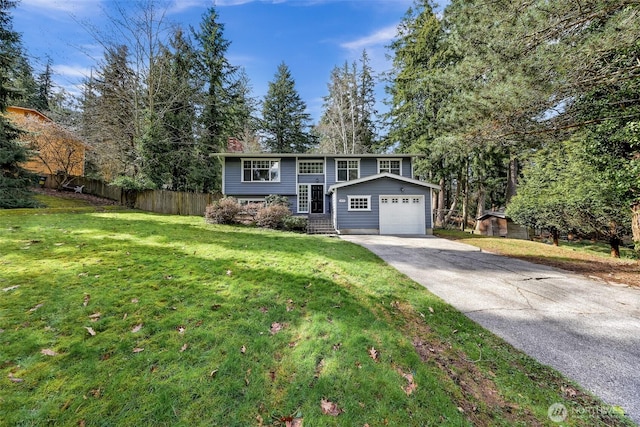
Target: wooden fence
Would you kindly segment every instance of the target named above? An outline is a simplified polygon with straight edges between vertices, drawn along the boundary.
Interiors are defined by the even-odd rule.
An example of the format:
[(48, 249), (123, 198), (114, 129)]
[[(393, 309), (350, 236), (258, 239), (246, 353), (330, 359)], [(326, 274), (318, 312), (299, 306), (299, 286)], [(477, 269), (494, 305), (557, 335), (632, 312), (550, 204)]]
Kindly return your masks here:
[[(178, 192), (162, 190), (149, 190), (138, 192), (125, 191), (120, 187), (107, 184), (99, 180), (82, 177), (75, 177), (70, 186), (84, 186), (82, 192), (116, 201), (123, 205), (131, 206), (138, 209), (150, 212), (168, 214), (204, 216), (206, 206), (219, 199), (221, 195), (217, 194)], [(57, 181), (55, 176), (48, 176), (45, 183), (46, 188), (57, 188)]]

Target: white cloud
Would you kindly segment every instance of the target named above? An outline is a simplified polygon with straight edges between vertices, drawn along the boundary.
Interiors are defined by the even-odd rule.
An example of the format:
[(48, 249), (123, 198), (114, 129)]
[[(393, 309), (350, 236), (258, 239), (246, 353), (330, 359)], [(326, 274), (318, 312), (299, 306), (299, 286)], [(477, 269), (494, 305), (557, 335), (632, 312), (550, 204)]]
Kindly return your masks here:
[(48, 11), (51, 12), (78, 13), (89, 9), (93, 9), (97, 6), (99, 6), (100, 1), (90, 0), (76, 0), (72, 1), (66, 0), (21, 0), (19, 4), (20, 6), (44, 12)]
[(53, 64), (53, 70), (55, 74), (63, 78), (70, 80), (77, 80), (85, 77), (89, 77), (91, 72), (91, 67), (72, 65), (57, 65)]
[(386, 44), (395, 38), (397, 34), (397, 25), (392, 25), (381, 29), (372, 34), (349, 42), (345, 42), (340, 45), (343, 48), (350, 50), (360, 50), (374, 46)]

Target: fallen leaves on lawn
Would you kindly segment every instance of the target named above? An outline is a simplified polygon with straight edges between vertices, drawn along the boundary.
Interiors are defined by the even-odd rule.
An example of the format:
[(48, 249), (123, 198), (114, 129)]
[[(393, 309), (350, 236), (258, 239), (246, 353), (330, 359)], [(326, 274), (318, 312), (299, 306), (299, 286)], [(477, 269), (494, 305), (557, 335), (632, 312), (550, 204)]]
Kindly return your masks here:
[(227, 276), (231, 276), (232, 274), (232, 270), (227, 270), (226, 273)]
[(49, 356), (54, 356), (58, 355), (58, 353), (51, 349), (46, 348), (41, 350), (41, 354)]
[(132, 350), (133, 353), (139, 353), (145, 350), (144, 349), (144, 348), (137, 347)]
[(186, 330), (187, 329), (183, 326), (179, 326), (177, 329), (178, 333), (182, 335)]
[(95, 336), (96, 334), (96, 332), (90, 327), (85, 327), (85, 328), (87, 331), (91, 336)]
[(139, 299), (137, 298), (133, 298), (130, 300), (132, 301), (130, 302), (135, 304), (139, 302)]
[(188, 344), (186, 343), (181, 347), (180, 352), (183, 352), (188, 348)]
[(294, 308), (294, 303), (292, 299), (289, 299), (287, 302), (286, 311), (289, 312), (293, 311), (295, 307)]
[(94, 322), (98, 322), (96, 321), (100, 320), (101, 314), (99, 311), (88, 316), (91, 321)]
[(86, 307), (89, 303), (90, 299), (90, 295), (89, 294), (85, 294), (84, 297), (83, 302), (83, 306)]
[(282, 324), (277, 322), (273, 322), (271, 325), (270, 332), (273, 336), (274, 335), (282, 330), (285, 326), (285, 324)]
[(434, 309), (430, 306), (428, 308), (429, 312), (433, 314), (434, 313)]
[(408, 383), (406, 386), (402, 387), (403, 391), (408, 395), (411, 395), (417, 388), (417, 386), (414, 381), (413, 375), (410, 373), (405, 373), (400, 369), (398, 369), (398, 371), (402, 377), (406, 379)]
[(248, 386), (250, 383), (249, 377), (251, 373), (251, 368), (250, 368), (246, 371), (245, 380), (245, 384)]
[(43, 306), (44, 304), (45, 303), (40, 303), (36, 305), (30, 309), (29, 308), (29, 312), (33, 312), (37, 310)]
[(137, 333), (138, 332), (142, 329), (143, 325), (144, 324), (140, 323), (132, 328), (131, 332), (133, 333)]
[(368, 350), (369, 356), (369, 357), (373, 359), (374, 361), (378, 362), (379, 352), (373, 347), (372, 347)]
[(243, 345), (240, 350), (242, 354), (245, 354), (246, 352), (246, 347), (247, 346)]
[(329, 401), (325, 399), (321, 399), (321, 409), (323, 414), (333, 416), (337, 416), (343, 412), (343, 411), (336, 403)]
[(14, 290), (20, 287), (18, 286), (20, 285), (14, 285), (16, 286), (12, 286), (5, 288), (3, 288), (3, 291), (6, 292)]
[(20, 383), (24, 381), (22, 378), (20, 378), (14, 377), (13, 373), (10, 372), (8, 375), (9, 380), (14, 383)]

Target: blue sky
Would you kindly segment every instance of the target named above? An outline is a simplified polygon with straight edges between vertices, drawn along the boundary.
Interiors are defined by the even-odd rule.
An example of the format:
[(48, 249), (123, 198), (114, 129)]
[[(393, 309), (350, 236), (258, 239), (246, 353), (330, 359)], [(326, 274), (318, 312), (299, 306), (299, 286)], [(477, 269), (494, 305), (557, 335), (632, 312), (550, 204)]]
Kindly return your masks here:
[[(382, 73), (390, 68), (387, 46), (396, 34), (396, 27), (413, 1), (404, 0), (176, 0), (168, 3), (168, 19), (186, 28), (190, 26), (198, 27), (206, 10), (215, 4), (225, 29), (225, 38), (231, 42), (227, 57), (232, 64), (243, 67), (249, 76), (254, 96), (262, 99), (282, 60), (288, 65), (296, 82), (296, 87), (314, 120), (318, 120), (322, 110), (322, 97), (326, 95), (331, 68), (359, 59), (363, 49), (367, 50), (375, 73)], [(99, 28), (106, 25), (105, 12), (114, 8), (115, 0), (21, 0), (14, 12), (14, 29), (22, 34), (23, 44), (30, 55), (35, 69), (40, 71), (48, 53), (54, 62), (55, 81), (69, 90), (77, 92), (74, 87), (102, 57), (103, 50), (80, 22)], [(380, 84), (377, 93), (380, 110), (384, 92)], [(120, 4), (129, 4), (127, 0), (120, 0)]]

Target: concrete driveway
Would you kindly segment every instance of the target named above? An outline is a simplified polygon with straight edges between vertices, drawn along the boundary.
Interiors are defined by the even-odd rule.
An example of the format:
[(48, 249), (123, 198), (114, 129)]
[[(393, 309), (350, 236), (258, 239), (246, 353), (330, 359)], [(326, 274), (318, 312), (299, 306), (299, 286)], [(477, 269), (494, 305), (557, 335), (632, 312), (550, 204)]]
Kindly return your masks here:
[(464, 313), (470, 318), (542, 363), (553, 367), (611, 405), (621, 406), (636, 423), (640, 423), (640, 289), (609, 285), (568, 272), (487, 253), (471, 246), (430, 236), (406, 237), (368, 235), (344, 235), (343, 239), (363, 246)]

